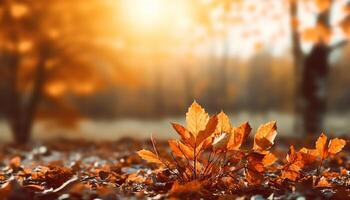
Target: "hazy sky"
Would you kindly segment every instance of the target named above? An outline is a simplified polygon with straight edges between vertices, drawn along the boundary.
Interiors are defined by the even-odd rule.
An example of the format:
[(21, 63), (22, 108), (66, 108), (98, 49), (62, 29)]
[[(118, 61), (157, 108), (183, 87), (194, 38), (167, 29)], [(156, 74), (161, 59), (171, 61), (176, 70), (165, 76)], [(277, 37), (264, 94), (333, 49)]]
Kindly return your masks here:
[[(122, 12), (119, 15), (122, 19), (126, 28), (137, 33), (138, 37), (143, 37), (147, 39), (147, 35), (152, 35), (159, 38), (162, 38), (161, 34), (167, 38), (179, 39), (180, 43), (184, 41), (184, 45), (178, 45), (184, 50), (196, 51), (198, 53), (205, 55), (212, 53), (219, 56), (227, 54), (245, 58), (249, 58), (258, 50), (262, 50), (266, 49), (274, 55), (286, 54), (290, 46), (290, 33), (288, 0), (248, 0), (240, 1), (242, 4), (233, 4), (228, 12), (224, 13), (224, 7), (218, 7), (210, 10), (209, 16), (212, 23), (212, 32), (210, 33), (195, 20), (195, 14), (198, 7), (194, 7), (191, 1), (183, 0), (120, 0)], [(304, 1), (309, 2), (300, 6), (299, 27), (301, 33), (315, 24), (315, 15), (318, 9), (312, 1)], [(337, 26), (340, 20), (344, 15), (342, 7), (347, 1), (345, 0), (336, 0), (333, 6), (332, 13), (332, 25), (334, 25), (332, 43), (343, 38), (342, 32)], [(310, 45), (306, 41), (303, 46), (306, 52)], [(117, 46), (121, 47), (123, 46), (121, 41), (116, 41)], [(202, 0), (203, 6), (212, 0)], [(187, 41), (200, 40), (194, 45)], [(145, 49), (152, 50), (152, 46)]]

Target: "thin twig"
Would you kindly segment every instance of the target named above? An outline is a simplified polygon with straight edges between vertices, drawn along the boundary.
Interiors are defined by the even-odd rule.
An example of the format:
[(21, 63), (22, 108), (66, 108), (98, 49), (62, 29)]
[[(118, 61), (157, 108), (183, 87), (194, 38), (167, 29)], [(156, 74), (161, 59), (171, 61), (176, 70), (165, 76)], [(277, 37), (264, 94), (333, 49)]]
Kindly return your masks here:
[(196, 167), (197, 161), (197, 157), (196, 153), (197, 143), (195, 142), (194, 150), (193, 153), (194, 153), (193, 166), (194, 170), (193, 168), (194, 174), (194, 179), (198, 178), (197, 177), (197, 172), (196, 174), (197, 168)]
[(201, 176), (205, 177), (206, 173), (209, 168), (211, 164), (214, 160), (214, 159), (211, 160), (209, 159), (207, 164), (203, 172), (203, 175)]
[[(209, 169), (213, 167), (216, 162), (217, 164), (217, 161), (221, 158), (221, 154), (214, 160), (216, 161), (212, 160), (214, 161), (209, 165), (208, 170), (209, 173), (211, 171)], [(205, 174), (205, 176), (203, 177), (205, 177), (209, 174)]]
[(186, 177), (186, 179), (189, 179), (189, 176), (186, 171), (187, 170), (183, 171), (180, 169), (182, 168), (180, 164), (174, 156), (172, 152), (170, 153), (172, 158), (173, 159), (177, 166), (178, 171), (181, 173), (181, 176), (184, 176), (182, 175), (183, 173)]
[(152, 145), (158, 159), (159, 159), (159, 155), (158, 150), (156, 146), (156, 141), (153, 136), (153, 134), (151, 134), (151, 139)]
[(178, 147), (181, 152), (187, 161), (187, 163), (186, 167), (189, 166), (193, 172), (193, 168), (190, 163), (190, 160), (183, 151), (179, 145), (178, 143)]
[(212, 152), (211, 150), (208, 157), (208, 161), (205, 167), (200, 176), (201, 178), (203, 176), (209, 165), (211, 161), (211, 158)]

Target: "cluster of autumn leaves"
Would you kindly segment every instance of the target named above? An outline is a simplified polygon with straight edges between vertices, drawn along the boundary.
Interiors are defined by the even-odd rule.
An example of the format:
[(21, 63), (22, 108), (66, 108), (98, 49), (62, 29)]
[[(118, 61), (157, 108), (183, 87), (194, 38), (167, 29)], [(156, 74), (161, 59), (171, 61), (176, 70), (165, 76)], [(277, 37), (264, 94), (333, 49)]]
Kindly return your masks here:
[[(254, 137), (254, 143), (252, 149), (242, 149), (241, 147), (249, 135), (252, 129), (248, 123), (244, 123), (237, 127), (232, 126), (228, 117), (224, 112), (214, 115), (210, 117), (198, 103), (194, 102), (189, 108), (186, 114), (186, 128), (179, 124), (172, 123), (173, 127), (180, 136), (179, 140), (173, 139), (168, 141), (171, 150), (169, 158), (161, 158), (154, 139), (152, 138), (154, 153), (147, 150), (141, 150), (137, 152), (140, 157), (149, 162), (159, 164), (160, 166), (169, 170), (178, 178), (177, 182), (188, 183), (186, 182), (205, 180), (216, 180), (223, 177), (235, 177), (238, 171), (243, 171), (246, 181), (250, 184), (259, 184), (263, 182), (265, 178), (264, 174), (270, 171), (278, 172), (280, 175), (278, 181), (288, 180), (295, 181), (302, 177), (302, 169), (307, 166), (318, 163), (318, 173), (325, 159), (341, 151), (346, 144), (346, 141), (341, 139), (332, 139), (327, 144), (327, 138), (323, 133), (317, 140), (315, 149), (311, 149), (303, 148), (298, 151), (291, 145), (285, 161), (282, 165), (276, 165), (277, 157), (268, 150), (273, 146), (277, 131), (276, 122), (270, 122), (260, 126), (257, 131)], [(327, 184), (323, 180), (314, 184)]]

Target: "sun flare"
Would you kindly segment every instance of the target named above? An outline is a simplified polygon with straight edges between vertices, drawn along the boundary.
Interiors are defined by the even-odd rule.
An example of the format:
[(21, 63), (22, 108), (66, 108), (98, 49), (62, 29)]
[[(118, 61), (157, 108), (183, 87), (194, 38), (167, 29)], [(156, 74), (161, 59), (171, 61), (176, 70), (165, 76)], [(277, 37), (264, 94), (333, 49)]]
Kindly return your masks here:
[(133, 26), (137, 25), (140, 28), (150, 28), (160, 26), (165, 15), (166, 6), (164, 2), (165, 1), (157, 0), (123, 0), (122, 5), (123, 15), (125, 19), (129, 24), (129, 25)]

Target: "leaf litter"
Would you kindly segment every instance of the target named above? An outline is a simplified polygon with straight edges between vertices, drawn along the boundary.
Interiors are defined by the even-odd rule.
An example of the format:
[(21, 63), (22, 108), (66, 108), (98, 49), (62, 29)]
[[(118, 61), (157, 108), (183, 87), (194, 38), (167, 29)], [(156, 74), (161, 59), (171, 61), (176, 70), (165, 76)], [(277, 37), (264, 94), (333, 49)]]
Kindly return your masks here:
[(16, 200), (33, 199), (44, 200), (57, 199), (61, 200), (70, 199), (227, 199), (350, 199), (350, 155), (347, 140), (336, 138), (329, 140), (326, 134), (322, 133), (313, 146), (306, 148), (298, 145), (294, 146), (289, 144), (300, 144), (288, 138), (277, 139), (277, 122), (269, 122), (258, 127), (254, 135), (251, 135), (252, 129), (248, 122), (242, 124), (236, 127), (232, 125), (227, 115), (223, 111), (210, 117), (198, 103), (194, 102), (190, 107), (186, 115), (186, 126), (175, 123), (171, 124), (180, 138), (167, 141), (157, 141), (151, 136), (151, 142), (125, 138), (114, 142), (110, 141), (93, 142), (81, 140), (67, 140), (49, 141), (42, 145), (30, 145), (23, 147), (8, 144), (2, 147), (0, 153), (0, 200), (5, 199)]

